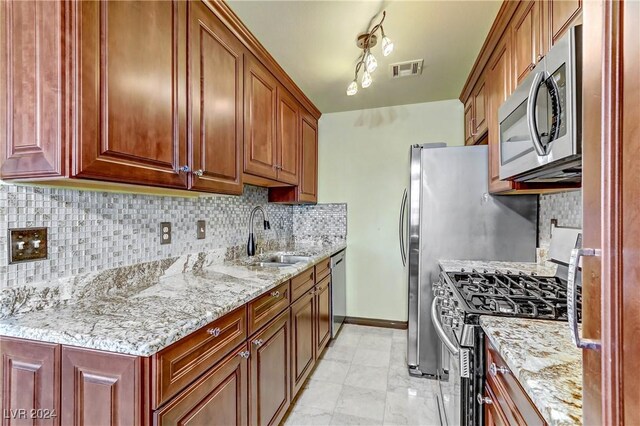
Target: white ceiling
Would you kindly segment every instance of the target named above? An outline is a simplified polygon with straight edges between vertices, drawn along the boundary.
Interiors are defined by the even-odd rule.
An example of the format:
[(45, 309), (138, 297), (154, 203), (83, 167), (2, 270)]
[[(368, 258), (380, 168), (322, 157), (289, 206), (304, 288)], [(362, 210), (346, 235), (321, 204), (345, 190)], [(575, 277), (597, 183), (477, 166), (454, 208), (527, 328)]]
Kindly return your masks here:
[[(397, 105), (457, 98), (501, 4), (501, 0), (495, 1), (307, 1), (229, 0), (228, 4), (304, 92), (323, 113)], [(355, 64), (361, 51), (355, 44), (357, 35), (367, 30), (370, 22), (376, 24), (380, 18), (371, 19), (383, 10), (387, 12), (384, 28), (386, 35), (394, 41), (395, 49), (391, 55), (384, 57), (379, 44), (372, 49), (379, 65), (373, 76), (374, 83), (367, 89), (360, 88), (357, 95), (348, 97), (344, 91), (353, 77)], [(388, 64), (425, 58), (422, 76), (391, 80)]]

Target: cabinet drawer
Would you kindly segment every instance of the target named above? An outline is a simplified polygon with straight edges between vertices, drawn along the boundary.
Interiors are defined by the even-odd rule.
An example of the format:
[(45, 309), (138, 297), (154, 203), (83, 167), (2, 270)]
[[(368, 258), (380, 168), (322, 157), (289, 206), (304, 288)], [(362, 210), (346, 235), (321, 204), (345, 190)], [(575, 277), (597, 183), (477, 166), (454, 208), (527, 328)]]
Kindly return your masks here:
[(288, 306), (290, 301), (289, 280), (262, 295), (248, 304), (248, 321), (249, 335), (253, 334), (257, 330), (274, 318)]
[(300, 297), (305, 293), (313, 288), (315, 282), (314, 279), (314, 267), (311, 267), (297, 276), (291, 280), (291, 290), (292, 296), (291, 298), (292, 302), (296, 300)]
[[(519, 383), (517, 379), (513, 374), (497, 351), (491, 344), (486, 338), (486, 375), (487, 387), (491, 389), (493, 394), (495, 395), (494, 402), (500, 409), (509, 423), (510, 424), (545, 425), (546, 423)], [(493, 372), (492, 364), (496, 365), (496, 371)]]
[(243, 306), (191, 334), (153, 356), (153, 372), (156, 382), (153, 409), (157, 408), (183, 389), (245, 340), (247, 336), (246, 317), (246, 310)]
[(330, 268), (331, 262), (331, 258), (329, 257), (319, 262), (315, 267), (315, 274), (316, 282), (320, 281), (328, 275), (329, 275), (331, 271)]

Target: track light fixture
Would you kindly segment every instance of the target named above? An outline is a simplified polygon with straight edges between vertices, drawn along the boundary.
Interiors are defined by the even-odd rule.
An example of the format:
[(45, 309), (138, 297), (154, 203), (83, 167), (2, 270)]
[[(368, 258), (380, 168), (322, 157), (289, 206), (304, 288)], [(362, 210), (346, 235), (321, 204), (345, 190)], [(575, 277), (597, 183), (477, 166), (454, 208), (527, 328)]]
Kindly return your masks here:
[(361, 80), (361, 88), (368, 88), (373, 82), (371, 74), (376, 70), (378, 65), (377, 60), (370, 50), (375, 46), (378, 38), (375, 33), (380, 29), (382, 37), (382, 52), (385, 57), (389, 55), (394, 49), (394, 44), (385, 34), (382, 25), (386, 16), (386, 11), (382, 11), (382, 18), (379, 23), (366, 33), (360, 35), (357, 40), (357, 44), (363, 51), (355, 67), (355, 73), (354, 78), (348, 86), (346, 92), (348, 96), (352, 96), (358, 93), (358, 74), (363, 66), (364, 69)]

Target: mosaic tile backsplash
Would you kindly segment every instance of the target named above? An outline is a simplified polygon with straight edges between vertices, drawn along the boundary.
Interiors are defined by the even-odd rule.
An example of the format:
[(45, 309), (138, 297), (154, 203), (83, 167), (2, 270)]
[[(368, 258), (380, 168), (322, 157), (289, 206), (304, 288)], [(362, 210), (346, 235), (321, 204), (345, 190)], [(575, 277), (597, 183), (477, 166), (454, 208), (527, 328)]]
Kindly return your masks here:
[(305, 205), (294, 206), (293, 233), (297, 242), (320, 241), (327, 243), (333, 243), (336, 239), (340, 239), (347, 234), (347, 204), (337, 204)]
[[(290, 206), (267, 203), (268, 189), (246, 185), (243, 196), (215, 196), (196, 198), (186, 198), (131, 194), (123, 194), (11, 185), (0, 182), (0, 289), (51, 280), (69, 276), (178, 256), (189, 253), (205, 252), (223, 248), (233, 248), (237, 254), (243, 255), (248, 233), (248, 220), (252, 208), (258, 204), (264, 207), (270, 220), (271, 230), (263, 231), (261, 215), (257, 214), (255, 229), (259, 247), (272, 247), (279, 243), (290, 243), (294, 236), (294, 223), (308, 223), (301, 215), (316, 215), (316, 208), (335, 219), (331, 208), (325, 209), (321, 206), (300, 209)], [(7, 249), (8, 229), (44, 226), (49, 228), (49, 256), (47, 260), (9, 265)], [(160, 245), (160, 222), (172, 222), (172, 244)], [(206, 220), (206, 239), (196, 240), (196, 224), (197, 220)], [(340, 226), (326, 225), (331, 229), (344, 230), (342, 238), (346, 238), (346, 208)]]
[(551, 219), (557, 219), (559, 227), (569, 227), (582, 228), (582, 194), (580, 190), (574, 191), (542, 195), (539, 198), (539, 223), (538, 227), (539, 242), (539, 246), (543, 248), (548, 248), (550, 243), (550, 223)]

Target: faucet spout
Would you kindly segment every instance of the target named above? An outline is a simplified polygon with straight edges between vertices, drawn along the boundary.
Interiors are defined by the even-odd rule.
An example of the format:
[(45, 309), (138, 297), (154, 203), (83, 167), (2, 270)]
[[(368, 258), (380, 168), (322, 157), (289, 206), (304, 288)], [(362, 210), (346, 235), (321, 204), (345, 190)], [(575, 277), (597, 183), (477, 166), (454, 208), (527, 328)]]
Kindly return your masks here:
[(257, 206), (252, 209), (250, 216), (249, 223), (249, 236), (247, 244), (247, 255), (251, 257), (255, 255), (256, 249), (256, 243), (254, 233), (254, 222), (255, 214), (259, 211), (262, 215), (263, 221), (263, 225), (265, 230), (271, 229), (269, 220), (264, 210), (261, 206)]

